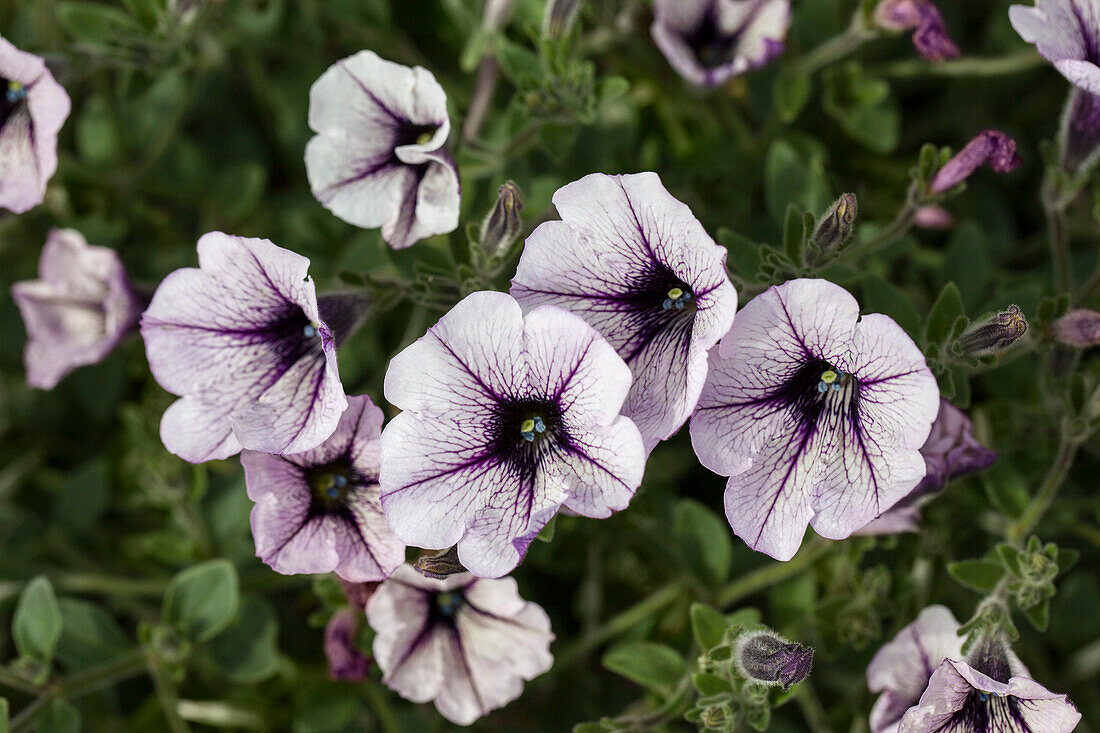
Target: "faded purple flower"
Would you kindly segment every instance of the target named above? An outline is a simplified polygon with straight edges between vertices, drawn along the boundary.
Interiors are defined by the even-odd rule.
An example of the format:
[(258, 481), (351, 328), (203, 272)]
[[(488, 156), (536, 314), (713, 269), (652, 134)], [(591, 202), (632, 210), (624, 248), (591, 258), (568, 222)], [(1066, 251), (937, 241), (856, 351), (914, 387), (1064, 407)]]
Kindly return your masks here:
[(717, 86), (740, 74), (765, 66), (783, 52), (790, 21), (790, 0), (656, 0), (654, 21), (650, 31), (655, 43), (675, 70), (688, 81), (698, 85)]
[(963, 639), (957, 634), (960, 625), (949, 610), (944, 606), (936, 605), (923, 609), (914, 622), (904, 628), (875, 654), (867, 669), (867, 684), (871, 692), (882, 693), (872, 709), (870, 717), (871, 733), (897, 733), (901, 718), (909, 708), (917, 704), (936, 668), (947, 658), (961, 659)]
[(516, 583), (511, 577), (492, 580), (478, 579), (468, 573), (441, 580), (426, 579), (407, 566), (402, 566), (382, 585), (367, 606), (367, 620), (376, 633), (373, 648), (374, 656), (383, 673), (383, 683), (414, 703), (433, 701), (441, 714), (454, 723), (465, 725), (521, 696), (523, 684), (548, 670), (552, 666), (550, 620), (542, 608), (519, 597)]
[(963, 182), (980, 167), (987, 164), (994, 172), (1005, 173), (1014, 170), (1021, 162), (1016, 153), (1016, 143), (1011, 137), (997, 130), (990, 129), (980, 133), (936, 173), (928, 189), (933, 193), (942, 193)]
[(348, 607), (337, 611), (326, 626), (324, 634), (324, 650), (329, 666), (329, 677), (334, 680), (355, 681), (364, 679), (369, 671), (372, 660), (361, 652), (355, 642), (355, 638), (360, 623), (361, 613)]
[(1095, 0), (1037, 0), (1035, 6), (1016, 5), (1009, 7), (1009, 17), (1014, 28), (1024, 40), (1035, 45), (1040, 54), (1049, 61), (1074, 85), (1091, 94), (1100, 94), (1100, 9)]
[(950, 658), (944, 660), (933, 673), (917, 705), (906, 712), (900, 723), (899, 733), (1068, 733), (1078, 726), (1081, 716), (1066, 696), (1052, 693), (1029, 677), (1026, 669), (1004, 641), (986, 636), (980, 639), (965, 662)]
[(364, 228), (382, 227), (382, 237), (395, 249), (405, 248), (428, 236), (454, 231), (458, 225), (460, 194), (457, 167), (445, 146), (450, 130), (445, 93), (432, 74), (421, 66), (410, 68), (382, 59), (370, 51), (362, 51), (333, 65), (314, 83), (310, 93), (309, 126), (318, 134), (308, 143), (304, 159), (313, 195), (340, 219)]
[(50, 390), (66, 375), (77, 367), (98, 362), (114, 349), (121, 339), (136, 328), (143, 304), (132, 288), (124, 267), (117, 254), (109, 248), (88, 245), (82, 234), (73, 229), (55, 229), (50, 232), (38, 264), (40, 279), (15, 283), (12, 288), (12, 295), (21, 312), (28, 336), (24, 357), (28, 385)]
[(810, 647), (791, 642), (770, 631), (763, 630), (744, 634), (738, 641), (734, 656), (737, 667), (746, 678), (758, 684), (769, 685), (781, 685), (785, 690), (802, 681), (809, 675), (813, 660), (814, 650)]
[(915, 48), (923, 59), (934, 61), (941, 61), (958, 57), (961, 53), (948, 33), (940, 11), (930, 0), (884, 0), (877, 7), (875, 13), (876, 23), (882, 28), (899, 32), (913, 29), (912, 41)]
[(379, 440), (384, 414), (367, 396), (351, 396), (335, 431), (322, 445), (303, 453), (275, 455), (248, 450), (241, 451), (248, 495), (256, 503), (250, 519), (258, 557), (275, 570), (284, 574), (335, 572), (343, 580), (358, 583), (383, 580), (404, 562), (405, 547), (391, 531), (380, 505), (378, 479), (380, 452)]
[(735, 533), (755, 549), (785, 561), (796, 553), (808, 523), (823, 537), (840, 540), (858, 530), (906, 495), (926, 473), (920, 451), (939, 407), (938, 387), (920, 350), (894, 321), (879, 313), (860, 317), (858, 302), (843, 288), (823, 280), (797, 279), (769, 289), (739, 312), (730, 332), (710, 354), (710, 371), (689, 430), (696, 453), (706, 468), (729, 477), (725, 495), (725, 513)]
[[(264, 240), (238, 237), (212, 231), (198, 241), (199, 268), (184, 268), (171, 273), (159, 286), (140, 324), (152, 373), (163, 388), (182, 397), (167, 409), (161, 421), (161, 438), (169, 451), (193, 463), (228, 457), (245, 448), (273, 453), (295, 453), (315, 448), (333, 433), (347, 404), (337, 371), (336, 343), (347, 335), (321, 319), (326, 304), (319, 305), (312, 279), (306, 275), (310, 260)], [(336, 296), (336, 314), (344, 318), (346, 297)]]
[(669, 194), (655, 172), (621, 176), (593, 174), (560, 189), (552, 198), (563, 220), (543, 223), (528, 238), (510, 291), (525, 309), (547, 304), (562, 307), (580, 316), (608, 339), (632, 370), (634, 380), (622, 412), (636, 423), (643, 436), (647, 451), (676, 432), (693, 412), (707, 374), (707, 353), (730, 328), (737, 306), (737, 294), (726, 274), (726, 249), (715, 244), (688, 208)]
[(1071, 91), (1062, 119), (1060, 138), (1061, 161), (1066, 170), (1075, 172), (1084, 167), (1093, 165), (1100, 150), (1100, 96), (1076, 88)]
[(1063, 344), (1079, 348), (1090, 348), (1100, 344), (1100, 313), (1089, 309), (1076, 309), (1066, 314), (1055, 321), (1052, 328), (1055, 339)]
[(48, 182), (57, 169), (57, 135), (70, 113), (71, 101), (63, 87), (55, 81), (42, 58), (21, 51), (5, 39), (0, 38), (0, 98), (0, 206), (17, 213), (25, 212), (42, 202)]
[(602, 518), (627, 506), (641, 480), (645, 461), (644, 445), (635, 423), (619, 414), (631, 382), (630, 369), (599, 334), (578, 317), (553, 307), (540, 307), (523, 317), (519, 304), (505, 293), (477, 292), (461, 301), (420, 339), (393, 358), (385, 378), (385, 397), (403, 412), (390, 421), (382, 435), (382, 504), (394, 532), (409, 545), (440, 550), (457, 544), (460, 562), (481, 577), (500, 577), (516, 566), (539, 531), (563, 505), (585, 516)]

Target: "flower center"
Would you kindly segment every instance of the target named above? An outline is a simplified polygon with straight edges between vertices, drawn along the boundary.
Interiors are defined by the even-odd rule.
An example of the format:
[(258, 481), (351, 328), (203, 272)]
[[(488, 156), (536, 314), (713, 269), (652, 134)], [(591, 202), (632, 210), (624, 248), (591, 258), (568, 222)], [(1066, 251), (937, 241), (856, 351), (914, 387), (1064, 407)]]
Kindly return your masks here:
[(837, 392), (841, 391), (845, 386), (851, 377), (840, 370), (835, 368), (829, 368), (822, 373), (816, 388), (818, 392), (823, 393), (831, 390)]
[(686, 286), (682, 287), (676, 286), (667, 291), (667, 296), (662, 302), (662, 309), (667, 310), (682, 310), (693, 301), (694, 297), (693, 293)]
[(539, 436), (546, 432), (546, 426), (543, 418), (538, 414), (524, 420), (520, 425), (520, 435), (528, 442), (532, 442)]
[(338, 511), (346, 505), (350, 494), (355, 490), (357, 482), (354, 470), (344, 462), (334, 462), (309, 469), (307, 475), (311, 492), (312, 506), (317, 513), (332, 513)]
[(435, 607), (441, 615), (447, 618), (451, 618), (463, 604), (465, 599), (461, 592), (455, 591), (439, 593), (435, 598)]
[(28, 92), (27, 88), (21, 83), (0, 77), (0, 89), (4, 89), (4, 96), (0, 98), (0, 129), (2, 129), (13, 114), (25, 104)]
[(303, 331), (304, 335), (308, 338), (314, 338), (319, 336), (319, 332), (316, 326), (311, 323), (304, 326)]

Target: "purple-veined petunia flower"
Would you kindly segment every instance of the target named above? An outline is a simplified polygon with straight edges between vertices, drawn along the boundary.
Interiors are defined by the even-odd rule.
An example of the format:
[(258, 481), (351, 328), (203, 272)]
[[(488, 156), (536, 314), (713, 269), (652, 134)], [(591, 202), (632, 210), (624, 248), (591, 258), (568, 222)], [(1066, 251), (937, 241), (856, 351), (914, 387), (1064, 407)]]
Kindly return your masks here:
[(191, 463), (229, 457), (244, 448), (273, 453), (296, 453), (314, 448), (332, 434), (347, 404), (337, 371), (336, 342), (347, 335), (322, 319), (313, 281), (306, 275), (310, 260), (265, 240), (237, 237), (212, 231), (198, 241), (199, 268), (183, 268), (172, 273), (160, 284), (140, 323), (152, 374), (164, 389), (182, 397), (166, 410), (161, 423), (161, 438), (168, 450)]
[(329, 677), (334, 680), (357, 681), (365, 678), (370, 668), (370, 659), (360, 651), (355, 642), (355, 637), (359, 627), (361, 613), (351, 608), (345, 608), (336, 612), (326, 626), (324, 634), (324, 650), (329, 666)]
[(859, 317), (859, 305), (845, 289), (823, 280), (797, 279), (769, 289), (740, 310), (730, 332), (711, 353), (707, 381), (690, 426), (693, 447), (705, 467), (729, 478), (725, 495), (725, 512), (734, 531), (753, 548), (785, 561), (796, 553), (808, 523), (823, 537), (842, 540), (904, 497), (926, 474), (920, 451), (939, 407), (938, 388), (920, 350), (894, 321), (880, 313)]
[(1091, 94), (1100, 94), (1100, 7), (1095, 0), (1037, 0), (1035, 6), (1014, 5), (1009, 8), (1009, 17), (1014, 28), (1024, 40), (1035, 45), (1040, 54), (1049, 61), (1074, 85)]
[(28, 383), (36, 388), (51, 389), (74, 368), (99, 362), (130, 332), (136, 328), (143, 304), (132, 288), (125, 269), (116, 252), (106, 247), (89, 246), (82, 234), (72, 229), (54, 229), (49, 234), (38, 264), (40, 280), (17, 282), (12, 288), (12, 295), (21, 312), (28, 336), (24, 357)]
[(1075, 87), (1071, 93), (1062, 117), (1059, 145), (1063, 167), (1070, 172), (1076, 172), (1083, 168), (1092, 166), (1100, 153), (1100, 96)]
[(650, 31), (655, 43), (675, 70), (687, 80), (697, 85), (718, 86), (734, 77), (767, 64), (783, 52), (790, 21), (790, 0), (656, 0), (654, 21)]
[(707, 353), (730, 328), (737, 306), (737, 294), (726, 274), (726, 249), (715, 244), (688, 208), (668, 193), (656, 173), (616, 176), (593, 174), (559, 189), (552, 198), (563, 220), (543, 223), (528, 237), (510, 292), (526, 310), (543, 305), (555, 305), (581, 316), (607, 339), (631, 368), (634, 378), (623, 411), (640, 429), (648, 451), (680, 429), (695, 407), (707, 373)]
[(921, 57), (927, 60), (940, 61), (958, 57), (961, 53), (948, 33), (940, 11), (930, 0), (884, 0), (875, 9), (875, 20), (879, 27), (898, 32), (913, 29), (912, 42)]
[(871, 733), (897, 733), (901, 718), (909, 708), (917, 704), (936, 668), (948, 657), (959, 659), (962, 655), (963, 638), (957, 635), (960, 625), (950, 611), (942, 606), (936, 605), (923, 609), (914, 622), (904, 628), (875, 654), (867, 669), (867, 683), (870, 691), (881, 694), (872, 709), (870, 717)]
[(351, 396), (335, 431), (322, 445), (302, 453), (277, 455), (247, 450), (241, 452), (248, 495), (256, 503), (250, 519), (258, 557), (275, 570), (284, 574), (335, 572), (341, 579), (354, 583), (383, 580), (405, 561), (405, 547), (391, 531), (380, 504), (378, 479), (383, 413), (367, 396)]
[(25, 212), (42, 202), (48, 182), (57, 169), (57, 135), (70, 112), (71, 102), (63, 87), (55, 81), (42, 58), (19, 50), (7, 40), (0, 38), (0, 151), (0, 206), (16, 213)]
[(389, 422), (382, 436), (381, 503), (397, 536), (410, 545), (438, 550), (457, 544), (459, 559), (466, 568), (482, 577), (501, 577), (518, 564), (535, 535), (563, 505), (584, 516), (604, 518), (628, 504), (641, 480), (646, 456), (641, 436), (633, 421), (619, 414), (631, 382), (630, 369), (602, 337), (579, 317), (554, 307), (541, 307), (523, 316), (518, 302), (504, 293), (480, 292), (468, 295), (422, 337), (393, 358), (385, 378), (385, 398), (404, 411)]
[(1019, 166), (1020, 160), (1016, 153), (1016, 142), (1006, 134), (997, 130), (990, 129), (979, 133), (938, 171), (929, 185), (929, 190), (934, 193), (942, 193), (963, 182), (982, 165), (987, 165), (993, 170), (1000, 173), (1007, 173)]
[(466, 572), (440, 581), (427, 578), (403, 565), (374, 594), (367, 606), (367, 620), (376, 633), (373, 647), (374, 657), (383, 673), (383, 683), (413, 703), (433, 701), (442, 716), (463, 726), (521, 696), (524, 682), (544, 673), (552, 666), (550, 619), (539, 605), (521, 599), (513, 578), (479, 579)]
[(983, 635), (965, 661), (949, 658), (944, 660), (933, 673), (918, 703), (904, 714), (899, 727), (900, 733), (1068, 733), (1076, 728), (1082, 717), (1066, 696), (1052, 693), (1031, 678), (1027, 670), (1003, 640)]
[(393, 248), (406, 248), (426, 236), (453, 231), (458, 226), (460, 191), (457, 168), (445, 145), (451, 128), (444, 91), (431, 73), (422, 67), (410, 68), (382, 59), (370, 51), (362, 51), (333, 65), (314, 83), (310, 93), (309, 125), (317, 134), (307, 145), (305, 156), (307, 174), (314, 197), (337, 216), (354, 225), (369, 228), (382, 227), (382, 236)]
[(973, 433), (973, 426), (966, 413), (941, 398), (939, 412), (925, 443), (920, 450), (926, 465), (926, 475), (913, 490), (884, 514), (860, 530), (860, 534), (887, 534), (915, 530), (920, 517), (918, 505), (944, 489), (950, 479), (989, 468), (996, 460), (999, 454), (979, 443)]

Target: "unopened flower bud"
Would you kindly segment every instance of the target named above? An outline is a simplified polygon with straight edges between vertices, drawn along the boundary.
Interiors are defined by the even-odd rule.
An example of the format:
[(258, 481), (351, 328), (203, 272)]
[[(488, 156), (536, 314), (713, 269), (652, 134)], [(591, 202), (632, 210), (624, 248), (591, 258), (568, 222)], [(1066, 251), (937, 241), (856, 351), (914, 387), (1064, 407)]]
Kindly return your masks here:
[(820, 219), (809, 241), (821, 249), (822, 253), (833, 252), (843, 246), (851, 236), (858, 211), (858, 201), (855, 195), (851, 193), (846, 193), (839, 197)]
[(523, 207), (523, 202), (519, 188), (514, 182), (508, 181), (499, 188), (497, 202), (482, 223), (480, 241), (483, 252), (490, 257), (508, 249), (519, 235), (522, 225), (520, 214)]
[(582, 0), (548, 0), (546, 7), (543, 24), (543, 35), (547, 37), (560, 37), (568, 32), (581, 6)]
[(1087, 348), (1100, 345), (1100, 313), (1087, 309), (1080, 309), (1069, 312), (1053, 323), (1053, 337), (1062, 344), (1079, 348)]
[(449, 549), (436, 555), (422, 556), (412, 565), (416, 570), (427, 577), (438, 580), (442, 580), (450, 576), (468, 571), (458, 559), (457, 546), (453, 546)]
[(1000, 173), (1007, 173), (1019, 166), (1020, 160), (1016, 153), (1017, 143), (1006, 134), (997, 130), (989, 129), (980, 133), (936, 173), (929, 187), (930, 193), (942, 193), (963, 182), (982, 165), (988, 164), (991, 169)]
[(361, 613), (350, 609), (342, 609), (333, 616), (326, 627), (324, 635), (324, 651), (329, 664), (330, 678), (334, 680), (357, 681), (365, 678), (370, 668), (370, 659), (361, 652), (355, 643), (355, 637), (360, 621)]
[(814, 650), (809, 647), (789, 641), (770, 631), (758, 631), (744, 634), (738, 642), (735, 658), (738, 669), (748, 679), (761, 685), (781, 685), (785, 690), (806, 678), (810, 672)]
[(958, 346), (963, 354), (970, 357), (978, 357), (998, 355), (1006, 351), (1027, 332), (1028, 323), (1018, 305), (1010, 305), (1007, 309), (993, 314), (971, 325), (958, 339)]
[(918, 208), (914, 216), (914, 224), (922, 229), (937, 230), (946, 230), (951, 229), (954, 224), (954, 218), (952, 214), (942, 207), (935, 205), (925, 205)]

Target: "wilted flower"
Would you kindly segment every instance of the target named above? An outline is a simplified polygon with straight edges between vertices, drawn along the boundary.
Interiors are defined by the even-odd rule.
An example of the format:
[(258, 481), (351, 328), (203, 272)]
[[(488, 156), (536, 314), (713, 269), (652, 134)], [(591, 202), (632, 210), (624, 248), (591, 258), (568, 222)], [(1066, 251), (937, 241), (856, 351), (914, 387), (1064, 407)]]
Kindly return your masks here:
[(912, 40), (914, 46), (922, 58), (934, 61), (940, 61), (958, 57), (961, 53), (948, 33), (939, 10), (930, 0), (884, 0), (876, 7), (875, 20), (880, 27), (893, 31), (903, 31), (914, 29)]
[(463, 726), (521, 696), (523, 684), (548, 670), (553, 662), (548, 646), (553, 639), (548, 616), (538, 605), (522, 600), (512, 577), (486, 581), (467, 574), (452, 576), (443, 581), (426, 578), (404, 565), (380, 587), (367, 606), (367, 620), (376, 633), (373, 648), (374, 656), (383, 673), (383, 683), (413, 702), (433, 701), (442, 716)]
[(541, 224), (528, 239), (510, 291), (525, 309), (546, 304), (562, 307), (582, 317), (609, 340), (633, 371), (634, 380), (622, 412), (638, 425), (648, 450), (680, 429), (695, 407), (707, 373), (707, 353), (730, 328), (737, 306), (737, 295), (725, 272), (726, 249), (715, 244), (687, 206), (667, 193), (655, 172), (621, 176), (593, 174), (557, 190), (553, 200), (563, 220)]
[(941, 206), (935, 205), (925, 205), (919, 207), (914, 216), (914, 224), (918, 227), (925, 229), (936, 230), (949, 230), (954, 224), (954, 218), (952, 214)]
[(710, 372), (690, 427), (693, 447), (706, 468), (729, 477), (725, 495), (725, 513), (734, 531), (752, 547), (784, 561), (795, 555), (808, 522), (824, 538), (842, 539), (864, 526), (909, 492), (926, 473), (920, 452), (939, 406), (939, 390), (920, 350), (894, 321), (879, 313), (860, 317), (858, 302), (842, 288), (823, 280), (798, 279), (771, 288), (740, 311), (729, 333), (710, 354)]
[(523, 208), (523, 200), (518, 186), (513, 181), (508, 181), (498, 189), (498, 198), (493, 208), (482, 222), (480, 234), (480, 245), (483, 252), (490, 256), (506, 251), (519, 236), (522, 225), (520, 213)]
[(970, 325), (958, 340), (958, 346), (964, 355), (975, 358), (1001, 354), (1013, 346), (1027, 331), (1029, 324), (1018, 306), (1012, 305), (1002, 311), (996, 312)]
[(335, 572), (342, 579), (356, 583), (382, 580), (404, 561), (405, 547), (391, 531), (379, 501), (379, 440), (384, 414), (367, 396), (351, 396), (335, 431), (322, 445), (303, 453), (276, 455), (247, 450), (241, 452), (248, 496), (256, 503), (250, 519), (258, 557), (275, 570), (284, 574)]
[(421, 67), (410, 68), (384, 60), (370, 51), (362, 51), (333, 65), (314, 83), (310, 93), (309, 126), (318, 134), (307, 144), (305, 162), (313, 195), (334, 214), (353, 225), (370, 228), (382, 227), (382, 237), (394, 248), (404, 248), (427, 236), (453, 231), (458, 225), (460, 194), (457, 169), (445, 146), (450, 130), (445, 93), (432, 74)]
[(83, 235), (73, 229), (55, 229), (50, 232), (38, 264), (40, 279), (15, 283), (12, 288), (12, 295), (21, 312), (28, 336), (24, 357), (28, 385), (50, 390), (66, 375), (77, 367), (99, 362), (137, 325), (143, 304), (132, 288), (124, 267), (117, 254), (109, 248), (88, 245)]
[(70, 98), (53, 77), (42, 58), (21, 51), (5, 39), (0, 38), (0, 149), (0, 206), (17, 213), (25, 212), (42, 202), (48, 182), (57, 169), (57, 135), (68, 116), (71, 108)]
[(791, 642), (770, 631), (762, 630), (743, 634), (739, 639), (734, 654), (734, 659), (738, 669), (744, 677), (758, 684), (771, 685), (781, 685), (785, 690), (805, 679), (809, 674), (812, 664), (814, 649), (800, 644)]
[(949, 609), (936, 605), (924, 609), (914, 622), (905, 627), (876, 653), (867, 669), (867, 683), (870, 690), (881, 694), (872, 709), (870, 717), (871, 733), (897, 733), (901, 718), (909, 708), (917, 704), (936, 668), (947, 658), (961, 658), (963, 640), (957, 633), (960, 626)]
[(658, 47), (675, 70), (687, 80), (698, 85), (717, 86), (740, 74), (764, 66), (783, 52), (790, 21), (790, 0), (655, 0), (655, 21), (651, 27), (651, 34)]
[(1024, 40), (1035, 45), (1040, 54), (1054, 65), (1072, 84), (1091, 94), (1100, 94), (1100, 16), (1091, 0), (1037, 0), (1035, 7), (1016, 5), (1009, 7), (1009, 17), (1014, 28)]
[(393, 358), (385, 378), (385, 397), (403, 412), (390, 421), (382, 436), (382, 504), (396, 535), (410, 545), (437, 550), (457, 544), (459, 561), (474, 573), (484, 577), (502, 576), (516, 566), (539, 531), (563, 505), (584, 516), (605, 517), (627, 505), (641, 480), (645, 461), (643, 441), (633, 421), (619, 414), (631, 382), (630, 369), (599, 334), (578, 317), (553, 307), (538, 308), (524, 317), (517, 302), (504, 293), (477, 292), (461, 301), (420, 339)]
[(324, 650), (329, 666), (329, 677), (334, 680), (357, 681), (365, 678), (370, 668), (370, 658), (361, 652), (355, 642), (355, 637), (359, 626), (361, 615), (353, 609), (345, 608), (336, 612), (326, 626), (324, 634)]
[(1089, 309), (1077, 309), (1066, 314), (1053, 323), (1053, 333), (1056, 340), (1063, 344), (1079, 348), (1089, 348), (1100, 344), (1100, 313)]
[(1005, 173), (1013, 170), (1021, 163), (1016, 153), (1016, 142), (1001, 131), (989, 129), (980, 133), (936, 173), (929, 187), (931, 193), (942, 193), (965, 181), (978, 168), (986, 164), (996, 172)]
[[(173, 272), (160, 284), (140, 324), (151, 372), (163, 388), (182, 397), (166, 410), (161, 423), (161, 438), (169, 451), (193, 463), (232, 456), (244, 448), (273, 453), (295, 453), (315, 448), (333, 433), (347, 404), (337, 370), (335, 344), (348, 334), (334, 333), (322, 318), (324, 304), (319, 305), (312, 279), (306, 275), (310, 260), (264, 240), (238, 237), (212, 231), (198, 241), (199, 269), (185, 268)], [(339, 314), (344, 318), (346, 298), (336, 299)]]

